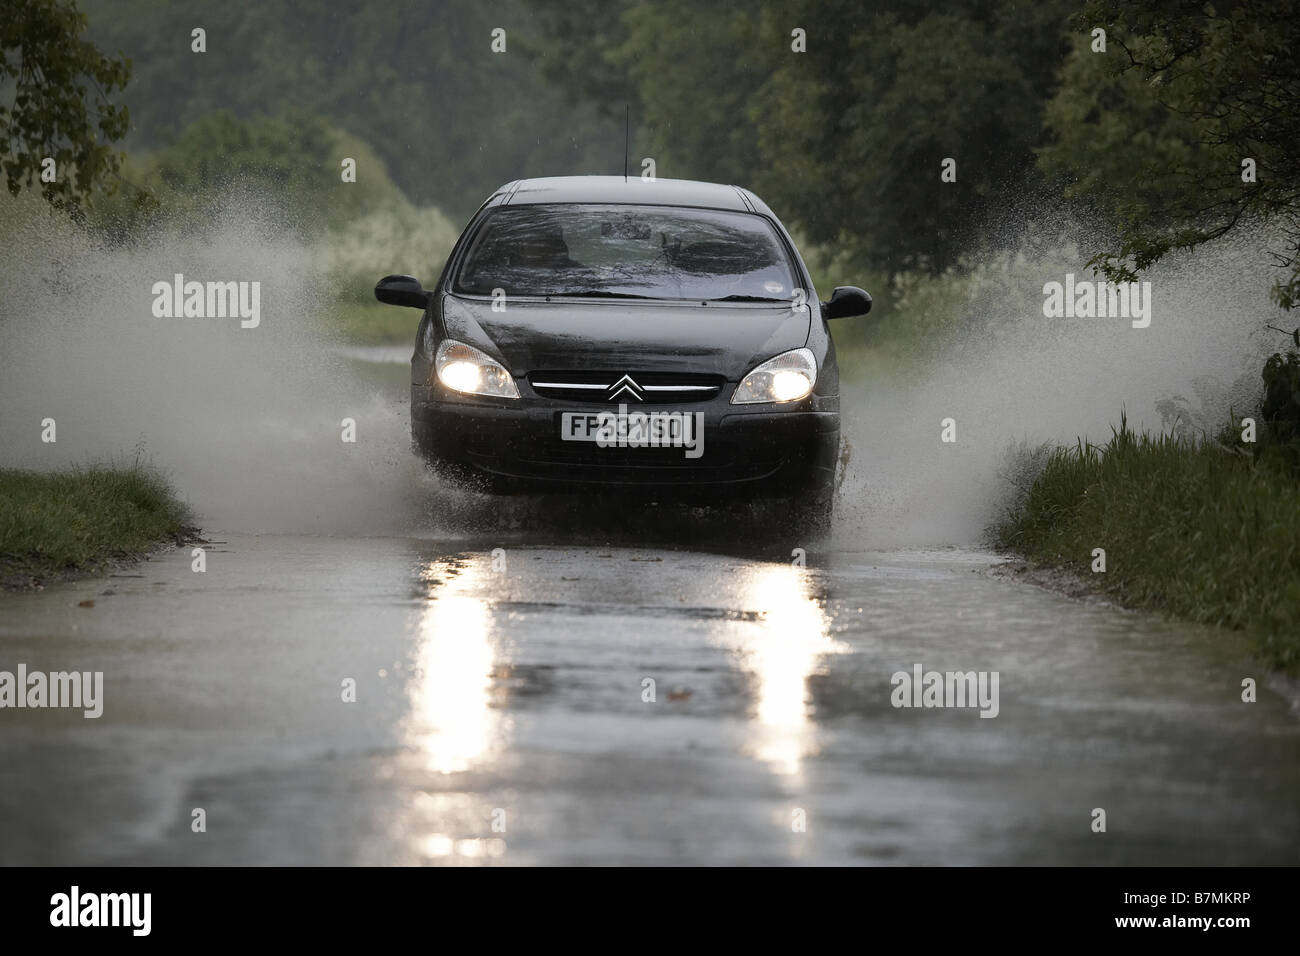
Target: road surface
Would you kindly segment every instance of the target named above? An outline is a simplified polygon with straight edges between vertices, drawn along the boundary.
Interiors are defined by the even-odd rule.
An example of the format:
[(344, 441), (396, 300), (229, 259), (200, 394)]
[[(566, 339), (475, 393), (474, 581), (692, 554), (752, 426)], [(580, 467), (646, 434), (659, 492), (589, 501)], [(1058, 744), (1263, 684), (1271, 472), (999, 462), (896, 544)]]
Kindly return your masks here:
[[(674, 546), (595, 531), (549, 531), (474, 538), (210, 535), (202, 573), (187, 550), (168, 552), (109, 577), (0, 596), (0, 669), (103, 671), (103, 717), (53, 709), (0, 709), (0, 864), (1296, 864), (1300, 858), (1300, 721), (1232, 637), (1082, 601), (986, 573), (999, 556), (978, 550), (808, 551), (802, 567), (784, 546), (731, 544), (734, 533)], [(922, 670), (999, 673), (996, 717), (971, 707), (894, 708), (892, 674)], [(1244, 677), (1259, 681), (1257, 702), (1240, 700)]]

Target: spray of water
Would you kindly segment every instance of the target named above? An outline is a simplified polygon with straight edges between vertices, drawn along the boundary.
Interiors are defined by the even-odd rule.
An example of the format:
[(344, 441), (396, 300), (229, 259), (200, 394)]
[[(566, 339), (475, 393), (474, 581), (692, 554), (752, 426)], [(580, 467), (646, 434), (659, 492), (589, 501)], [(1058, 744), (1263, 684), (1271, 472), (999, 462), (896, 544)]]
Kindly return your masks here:
[[(0, 319), (0, 465), (40, 468), (131, 456), (137, 448), (171, 475), (207, 530), (223, 531), (377, 534), (411, 533), (504, 516), (522, 528), (532, 523), (526, 503), (493, 504), (442, 493), (409, 448), (406, 392), (368, 383), (320, 330), (330, 295), (318, 254), (280, 228), (274, 211), (244, 200), (228, 203), (202, 236), (159, 234), (127, 247), (109, 247), (56, 218), (8, 206)], [(1125, 318), (1045, 319), (1042, 286), (1071, 272), (1085, 279), (1083, 244), (1025, 247), (963, 282), (953, 334), (938, 352), (867, 378), (845, 361), (844, 433), (854, 449), (836, 519), (834, 543), (847, 548), (966, 544), (979, 541), (1005, 491), (997, 478), (1010, 442), (1105, 438), (1124, 407), (1136, 427), (1160, 428), (1156, 402), (1219, 384), (1209, 415), (1226, 417), (1234, 383), (1254, 381), (1267, 343), (1257, 333), (1278, 314), (1269, 301), (1267, 257), (1247, 239), (1170, 260), (1149, 274), (1155, 309), (1150, 328), (1134, 329)], [(154, 318), (152, 286), (179, 273), (196, 281), (260, 281), (262, 318), (257, 329), (242, 329), (237, 318)], [(57, 421), (57, 443), (41, 442), (41, 421)], [(941, 421), (955, 420), (956, 443), (940, 441)], [(343, 419), (356, 421), (356, 443), (342, 442)]]
[[(252, 532), (387, 533), (409, 528), (421, 513), (424, 472), (409, 452), (402, 397), (360, 384), (349, 363), (323, 338), (321, 312), (328, 307), (327, 282), (315, 270), (309, 249), (282, 229), (272, 206), (255, 207), (229, 203), (201, 237), (162, 233), (130, 247), (108, 247), (56, 217), (14, 207), (5, 244), (3, 311), (0, 322), (0, 461), (9, 466), (40, 468), (132, 457), (137, 451), (170, 474), (206, 529)], [(152, 286), (179, 273), (188, 281), (260, 281), (260, 324), (242, 329), (239, 318), (156, 318)], [(56, 443), (41, 441), (44, 419), (56, 420)], [(343, 442), (343, 419), (356, 421), (356, 442)]]
[[(978, 543), (1010, 493), (1003, 475), (1011, 447), (1050, 442), (1073, 445), (1079, 437), (1106, 441), (1125, 411), (1131, 428), (1159, 430), (1172, 424), (1157, 406), (1182, 397), (1199, 419), (1217, 426), (1254, 405), (1264, 355), (1279, 345), (1263, 328), (1280, 317), (1267, 292), (1274, 278), (1260, 234), (1169, 258), (1141, 278), (1150, 282), (1154, 310), (1149, 328), (1136, 328), (1125, 318), (1045, 318), (1043, 284), (1064, 281), (1067, 272), (1088, 280), (1085, 249), (1098, 247), (1095, 237), (1073, 237), (1062, 244), (1010, 254), (964, 283), (955, 331), (933, 357), (862, 382), (848, 367), (843, 428), (854, 450), (836, 523), (836, 541), (843, 546), (891, 547)], [(954, 420), (956, 442), (941, 441), (941, 421)]]

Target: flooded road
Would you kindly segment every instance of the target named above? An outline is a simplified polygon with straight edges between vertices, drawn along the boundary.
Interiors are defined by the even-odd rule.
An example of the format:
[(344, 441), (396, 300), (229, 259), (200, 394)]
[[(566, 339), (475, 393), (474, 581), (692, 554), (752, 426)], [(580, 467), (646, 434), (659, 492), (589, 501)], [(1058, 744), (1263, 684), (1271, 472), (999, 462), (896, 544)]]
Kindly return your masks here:
[[(205, 572), (194, 572), (189, 549), (161, 555), (107, 578), (53, 586), (38, 594), (0, 594), (0, 669), (103, 671), (105, 709), (98, 720), (67, 709), (0, 711), (0, 863), (7, 864), (785, 864), (1297, 864), (1300, 851), (1300, 722), (1231, 637), (1060, 596), (986, 573), (999, 556), (977, 550), (827, 551), (793, 564), (788, 552), (697, 545), (688, 550), (568, 537), (563, 547), (520, 533), (483, 540), (210, 535)], [(922, 670), (998, 673), (996, 717), (972, 707), (892, 707), (891, 675)], [(1259, 681), (1257, 703), (1240, 700), (1244, 677)]]

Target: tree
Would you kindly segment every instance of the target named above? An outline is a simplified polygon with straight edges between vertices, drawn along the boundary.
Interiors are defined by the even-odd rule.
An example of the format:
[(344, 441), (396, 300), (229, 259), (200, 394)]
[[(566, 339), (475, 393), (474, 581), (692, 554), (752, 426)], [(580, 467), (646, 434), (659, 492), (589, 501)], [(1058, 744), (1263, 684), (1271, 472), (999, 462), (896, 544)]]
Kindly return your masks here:
[[(853, 0), (819, 0), (807, 14), (810, 54), (783, 57), (752, 111), (768, 163), (758, 183), (765, 194), (799, 211), (794, 217), (814, 240), (846, 245), (868, 262), (894, 270), (918, 268), (940, 271), (955, 263), (964, 251), (995, 239), (986, 224), (1017, 204), (1033, 187), (1033, 148), (1039, 141), (1042, 108), (1064, 45), (1059, 1), (1020, 9), (1010, 4), (954, 3), (935, 13), (924, 3), (894, 3), (888, 12), (867, 13)], [(956, 182), (941, 181), (944, 160), (953, 160)], [(791, 25), (792, 17), (781, 13), (782, 27)]]
[(1054, 141), (1040, 153), (1040, 164), (1048, 173), (1075, 180), (1070, 192), (1110, 216), (1118, 230), (1118, 245), (1097, 255), (1092, 262), (1114, 281), (1129, 280), (1173, 251), (1193, 248), (1248, 226), (1265, 224), (1277, 238), (1271, 251), (1283, 274), (1272, 291), (1276, 302), (1288, 310), (1300, 302), (1300, 69), (1293, 52), (1300, 47), (1300, 20), (1289, 0), (1246, 0), (1218, 7), (1195, 0), (1090, 0), (1074, 22), (1082, 34), (1100, 28), (1107, 30), (1107, 53), (1092, 53), (1088, 42), (1079, 41), (1064, 72), (1065, 81), (1047, 113)]
[(4, 144), (0, 164), (8, 191), (15, 196), (38, 180), (45, 200), (58, 207), (79, 212), (96, 188), (111, 192), (123, 157), (110, 146), (127, 133), (128, 109), (109, 100), (110, 94), (125, 87), (131, 71), (128, 59), (104, 55), (81, 36), (88, 22), (72, 0), (9, 0), (0, 27), (0, 89), (13, 95), (0, 98), (0, 140)]

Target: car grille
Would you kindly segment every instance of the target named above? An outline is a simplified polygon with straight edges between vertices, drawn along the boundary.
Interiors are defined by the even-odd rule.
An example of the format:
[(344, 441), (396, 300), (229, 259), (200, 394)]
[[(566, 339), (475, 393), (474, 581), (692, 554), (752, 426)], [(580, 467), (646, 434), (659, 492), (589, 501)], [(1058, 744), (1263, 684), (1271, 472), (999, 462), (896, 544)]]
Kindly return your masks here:
[(563, 371), (534, 371), (528, 377), (529, 384), (539, 396), (574, 402), (594, 403), (657, 404), (707, 401), (719, 394), (726, 380), (721, 375), (665, 372), (643, 372)]

